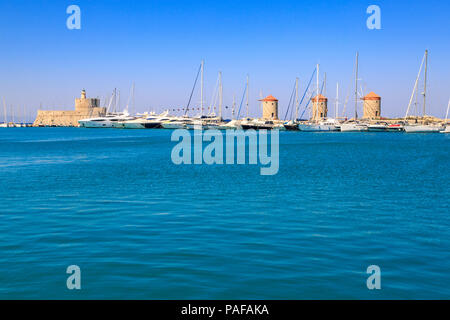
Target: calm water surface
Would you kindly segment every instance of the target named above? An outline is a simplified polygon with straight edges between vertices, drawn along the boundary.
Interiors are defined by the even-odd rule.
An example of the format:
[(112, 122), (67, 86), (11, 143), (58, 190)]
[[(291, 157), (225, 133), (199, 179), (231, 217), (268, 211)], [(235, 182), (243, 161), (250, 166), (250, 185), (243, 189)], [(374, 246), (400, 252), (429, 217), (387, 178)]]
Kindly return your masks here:
[[(174, 165), (169, 157), (173, 146), (168, 130), (128, 130), (61, 128), (1, 128), (0, 134), (0, 298), (7, 298), (194, 299), (387, 299), (450, 298), (450, 135), (437, 134), (367, 133), (280, 133), (280, 170), (276, 176), (261, 176), (258, 165)], [(66, 267), (73, 264), (80, 266), (82, 274), (82, 290), (66, 289)], [(368, 290), (366, 268), (373, 263), (381, 268), (381, 290)]]

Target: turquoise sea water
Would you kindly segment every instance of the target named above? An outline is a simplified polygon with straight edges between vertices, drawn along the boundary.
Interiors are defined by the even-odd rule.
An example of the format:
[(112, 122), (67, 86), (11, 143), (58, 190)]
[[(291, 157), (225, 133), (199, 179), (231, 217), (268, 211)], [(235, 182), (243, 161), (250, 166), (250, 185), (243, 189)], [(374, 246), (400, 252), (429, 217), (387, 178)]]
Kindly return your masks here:
[[(175, 142), (170, 142), (170, 130), (134, 130), (55, 128), (0, 128), (0, 299), (23, 298), (182, 299), (450, 299), (450, 135), (438, 134), (371, 133), (314, 133), (280, 132), (280, 173), (261, 177), (258, 165), (173, 165), (170, 155)], [(366, 285), (368, 265), (378, 265), (381, 269), (381, 290), (368, 290)], [(81, 267), (81, 290), (68, 290), (66, 268), (74, 264)]]

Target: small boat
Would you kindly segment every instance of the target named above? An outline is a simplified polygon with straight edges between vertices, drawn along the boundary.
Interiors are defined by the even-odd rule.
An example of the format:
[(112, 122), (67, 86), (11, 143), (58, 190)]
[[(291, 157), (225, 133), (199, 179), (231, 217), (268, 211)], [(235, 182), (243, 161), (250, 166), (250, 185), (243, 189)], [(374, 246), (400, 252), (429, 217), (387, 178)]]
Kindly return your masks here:
[(341, 124), (340, 128), (341, 132), (361, 132), (368, 131), (368, 127), (366, 124), (354, 122), (355, 123), (345, 123)]

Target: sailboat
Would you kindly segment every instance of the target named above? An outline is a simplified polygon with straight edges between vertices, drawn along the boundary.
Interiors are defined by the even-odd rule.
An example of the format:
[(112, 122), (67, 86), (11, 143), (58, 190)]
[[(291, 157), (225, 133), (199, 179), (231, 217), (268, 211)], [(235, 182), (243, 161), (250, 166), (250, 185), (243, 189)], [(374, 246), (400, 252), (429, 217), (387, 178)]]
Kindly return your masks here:
[[(332, 118), (323, 118), (319, 120), (308, 121), (310, 122), (298, 124), (298, 129), (301, 131), (308, 132), (331, 131), (339, 131), (339, 124), (337, 120)], [(325, 97), (321, 95), (319, 88), (319, 64), (317, 64), (316, 69), (316, 97), (311, 99), (316, 101), (317, 104), (319, 104), (320, 99), (325, 99)], [(313, 119), (316, 117), (313, 115)]]
[(450, 98), (448, 103), (446, 115), (444, 123), (445, 125), (445, 129), (439, 132), (444, 133), (450, 133), (450, 124), (448, 122), (448, 117), (450, 106)]
[(358, 97), (358, 62), (359, 54), (357, 51), (356, 56), (355, 78), (355, 117), (353, 121), (351, 121), (341, 124), (340, 128), (341, 132), (357, 132), (368, 131), (368, 128), (366, 124), (361, 123), (357, 121), (358, 117), (357, 109)]
[[(428, 50), (425, 50), (425, 52), (415, 83), (410, 99), (407, 110), (405, 116), (405, 121), (406, 121), (411, 105), (415, 92), (417, 89), (418, 83), (422, 69), (422, 68), (425, 63), (424, 78), (424, 90), (422, 94), (423, 96), (423, 116), (425, 119), (426, 113), (426, 99), (427, 77), (427, 68), (428, 54)], [(407, 124), (403, 126), (406, 133), (435, 133), (439, 132), (445, 128), (440, 124), (425, 123), (421, 124), (416, 123), (412, 124)], [(417, 123), (417, 117), (416, 120)]]

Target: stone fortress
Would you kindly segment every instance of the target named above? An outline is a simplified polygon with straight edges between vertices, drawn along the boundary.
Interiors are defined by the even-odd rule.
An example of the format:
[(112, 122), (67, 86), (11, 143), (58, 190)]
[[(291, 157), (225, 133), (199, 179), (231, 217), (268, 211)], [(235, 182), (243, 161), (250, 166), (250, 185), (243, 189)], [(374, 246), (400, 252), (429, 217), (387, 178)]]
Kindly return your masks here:
[(86, 98), (86, 91), (83, 89), (81, 93), (81, 98), (75, 99), (75, 110), (65, 111), (57, 111), (39, 110), (36, 118), (32, 126), (38, 127), (45, 126), (72, 126), (76, 127), (79, 126), (78, 120), (94, 117), (104, 116), (106, 113), (106, 108), (100, 106), (100, 99), (96, 98)]

